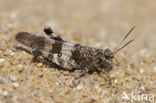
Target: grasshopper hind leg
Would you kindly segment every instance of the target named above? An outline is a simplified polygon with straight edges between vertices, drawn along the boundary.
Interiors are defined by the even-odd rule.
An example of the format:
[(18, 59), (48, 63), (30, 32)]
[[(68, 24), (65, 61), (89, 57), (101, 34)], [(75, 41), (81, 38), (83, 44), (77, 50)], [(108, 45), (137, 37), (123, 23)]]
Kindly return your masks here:
[(59, 41), (63, 41), (61, 42), (65, 41), (60, 37), (56, 35), (53, 31), (50, 26), (45, 26), (44, 28), (44, 32), (48, 35), (50, 39), (58, 40)]
[(21, 46), (16, 46), (14, 47), (18, 50), (24, 51), (29, 54), (32, 55), (32, 52), (29, 50)]

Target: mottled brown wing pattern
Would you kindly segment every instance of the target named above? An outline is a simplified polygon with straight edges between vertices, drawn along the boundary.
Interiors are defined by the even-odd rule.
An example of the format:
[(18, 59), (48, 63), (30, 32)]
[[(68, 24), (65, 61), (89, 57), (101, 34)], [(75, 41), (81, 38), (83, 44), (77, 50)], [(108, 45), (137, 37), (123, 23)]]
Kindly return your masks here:
[(54, 42), (54, 40), (50, 40), (42, 36), (32, 35), (31, 33), (25, 32), (21, 32), (17, 33), (15, 38), (16, 38), (17, 41), (33, 49), (36, 48), (37, 48), (43, 51), (49, 52), (51, 50), (52, 46), (52, 45)]
[[(31, 35), (33, 34), (26, 32), (19, 32), (18, 34), (17, 32), (16, 39), (17, 41), (31, 48), (32, 49), (39, 50), (39, 53), (40, 51), (42, 55), (39, 55), (45, 58), (47, 58), (52, 62), (60, 66), (69, 70), (74, 69), (72, 68), (76, 68), (76, 66), (75, 61), (71, 58), (72, 54), (71, 52), (74, 48), (74, 44), (68, 42), (64, 42), (52, 39), (46, 38), (42, 36)], [(36, 51), (35, 53), (37, 53)]]

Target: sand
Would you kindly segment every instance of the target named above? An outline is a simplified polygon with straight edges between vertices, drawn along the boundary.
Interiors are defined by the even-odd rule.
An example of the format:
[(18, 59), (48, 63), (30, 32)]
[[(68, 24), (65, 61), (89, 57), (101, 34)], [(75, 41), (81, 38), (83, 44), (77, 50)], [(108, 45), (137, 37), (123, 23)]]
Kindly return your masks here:
[[(156, 102), (156, 47), (155, 43), (156, 39), (156, 12), (156, 0), (142, 0), (138, 1), (130, 0), (77, 0), (24, 0), (0, 0), (0, 103), (129, 103), (133, 102), (142, 103), (140, 102), (152, 103)], [(70, 87), (71, 77), (70, 73), (66, 71), (60, 71), (55, 68), (50, 68), (40, 63), (33, 63), (32, 58), (34, 57), (22, 51), (17, 50), (13, 47), (20, 44), (15, 41), (14, 37), (18, 31), (26, 31), (38, 35), (42, 35), (46, 36), (43, 31), (44, 26), (48, 25), (52, 27), (53, 31), (69, 42), (80, 43), (84, 45), (103, 49), (107, 47), (114, 49), (128, 31), (134, 26), (137, 27), (128, 38), (128, 40), (135, 38), (135, 41), (115, 55), (115, 61), (113, 70), (109, 74), (112, 84), (110, 84), (106, 75), (101, 73), (100, 75), (96, 73), (85, 75), (78, 80), (75, 86)]]

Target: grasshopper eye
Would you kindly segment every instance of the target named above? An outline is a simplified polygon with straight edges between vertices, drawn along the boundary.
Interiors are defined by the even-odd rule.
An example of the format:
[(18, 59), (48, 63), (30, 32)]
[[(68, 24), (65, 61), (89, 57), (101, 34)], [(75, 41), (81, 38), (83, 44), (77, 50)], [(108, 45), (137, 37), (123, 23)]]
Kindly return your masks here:
[(104, 50), (104, 56), (106, 59), (110, 59), (113, 58), (113, 51), (112, 53), (111, 49), (108, 48)]

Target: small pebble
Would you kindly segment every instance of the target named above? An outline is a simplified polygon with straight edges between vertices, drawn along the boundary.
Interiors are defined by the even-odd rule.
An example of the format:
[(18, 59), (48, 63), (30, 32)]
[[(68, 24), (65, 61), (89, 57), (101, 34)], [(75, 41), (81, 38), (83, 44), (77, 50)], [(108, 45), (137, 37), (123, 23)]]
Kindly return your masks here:
[(96, 95), (93, 95), (92, 98), (94, 100), (98, 100), (100, 98)]
[(118, 81), (119, 80), (114, 80), (115, 85)]
[(81, 85), (77, 86), (76, 90), (77, 89), (78, 90), (82, 90), (83, 87)]
[(4, 51), (4, 56), (8, 56), (9, 54), (9, 52), (8, 51)]
[(16, 52), (12, 52), (11, 54), (10, 52), (10, 55), (14, 55), (15, 53)]
[(4, 91), (0, 89), (0, 95), (3, 94), (1, 95), (7, 96), (8, 94), (8, 92), (6, 91)]
[(36, 90), (32, 90), (34, 91), (30, 94), (33, 96), (38, 94), (39, 92), (39, 91), (35, 89)]
[(7, 96), (8, 94), (7, 90), (6, 92), (5, 90), (3, 93), (4, 96)]
[(131, 89), (128, 88), (126, 89), (127, 93), (131, 93), (132, 92)]
[(156, 80), (156, 76), (151, 76), (151, 80), (153, 81)]
[(38, 68), (39, 67), (43, 66), (43, 63), (37, 63)]
[(17, 81), (18, 79), (18, 77), (14, 75), (11, 75), (10, 78), (12, 81)]
[(19, 64), (18, 67), (21, 68), (24, 66), (21, 64)]
[(4, 62), (5, 60), (6, 59), (0, 58), (0, 63)]
[(19, 87), (19, 84), (17, 83), (13, 83), (13, 84), (15, 87)]
[(130, 66), (133, 70), (135, 68), (135, 64), (131, 63)]
[(144, 69), (140, 69), (139, 71), (140, 73), (144, 73)]
[(58, 85), (61, 83), (57, 82), (54, 84)]
[(95, 85), (96, 92), (99, 94), (102, 92), (102, 88), (101, 88), (97, 85)]
[(6, 50), (5, 52), (4, 50), (4, 55), (7, 56), (8, 56), (12, 53), (14, 53), (10, 50)]

